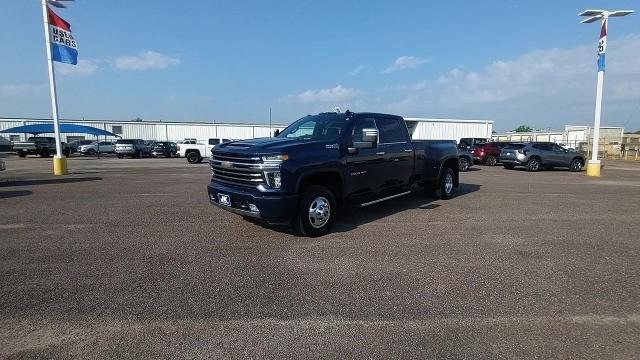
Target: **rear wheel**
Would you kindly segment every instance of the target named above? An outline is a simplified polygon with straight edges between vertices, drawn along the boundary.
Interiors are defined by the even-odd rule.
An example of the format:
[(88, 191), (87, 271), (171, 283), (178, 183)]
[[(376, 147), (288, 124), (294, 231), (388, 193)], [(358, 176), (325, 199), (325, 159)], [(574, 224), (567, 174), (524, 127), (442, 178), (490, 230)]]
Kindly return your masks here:
[(429, 195), (436, 198), (446, 200), (451, 198), (454, 196), (455, 188), (455, 175), (454, 170), (448, 167), (443, 169), (442, 173), (438, 181), (435, 185), (435, 187), (429, 188), (425, 188)]
[(47, 158), (50, 157), (50, 152), (48, 148), (45, 148), (41, 150), (39, 155), (43, 158)]
[(468, 170), (470, 166), (470, 162), (469, 159), (462, 157), (464, 158), (460, 158), (458, 164), (459, 162), (459, 171), (461, 171), (463, 172)]
[(577, 158), (575, 160), (574, 158), (570, 164), (570, 171), (574, 172), (578, 172), (582, 170), (582, 168), (584, 165), (582, 160)]
[(486, 157), (485, 164), (488, 166), (494, 166), (497, 164), (498, 160), (496, 156), (490, 155)]
[(540, 170), (541, 164), (540, 160), (537, 158), (532, 158), (528, 160), (527, 165), (527, 170), (530, 172), (536, 172)]
[(27, 155), (27, 153), (23, 151), (18, 151), (18, 156), (22, 158), (25, 158)]
[(299, 233), (306, 236), (316, 237), (324, 235), (328, 233), (335, 219), (337, 210), (335, 198), (332, 192), (326, 187), (319, 185), (313, 185), (306, 188), (303, 192), (300, 199), (297, 215), (295, 222), (296, 227)]
[(188, 162), (188, 163), (193, 164), (197, 163), (201, 161), (201, 158), (198, 152), (194, 151), (193, 151), (186, 154), (186, 158)]

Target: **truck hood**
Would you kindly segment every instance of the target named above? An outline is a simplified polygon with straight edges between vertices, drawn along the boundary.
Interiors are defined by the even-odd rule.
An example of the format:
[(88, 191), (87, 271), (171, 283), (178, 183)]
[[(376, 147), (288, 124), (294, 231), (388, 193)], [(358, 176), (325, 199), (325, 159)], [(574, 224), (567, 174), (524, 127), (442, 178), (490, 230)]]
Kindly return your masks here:
[(217, 145), (214, 150), (216, 152), (223, 152), (247, 154), (264, 154), (287, 153), (299, 148), (337, 148), (337, 140), (328, 141), (324, 140), (308, 140), (298, 139), (276, 138), (256, 138), (252, 139), (243, 140)]

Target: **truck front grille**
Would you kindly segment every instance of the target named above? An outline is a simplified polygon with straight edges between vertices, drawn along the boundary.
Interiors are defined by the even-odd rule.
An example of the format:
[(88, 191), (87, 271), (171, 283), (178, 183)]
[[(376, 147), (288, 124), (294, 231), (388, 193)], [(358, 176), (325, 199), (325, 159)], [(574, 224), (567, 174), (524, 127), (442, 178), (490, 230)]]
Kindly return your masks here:
[(217, 153), (213, 153), (210, 163), (213, 173), (212, 177), (214, 181), (247, 187), (255, 187), (266, 184), (263, 174), (264, 165), (259, 157), (248, 155), (239, 154)]

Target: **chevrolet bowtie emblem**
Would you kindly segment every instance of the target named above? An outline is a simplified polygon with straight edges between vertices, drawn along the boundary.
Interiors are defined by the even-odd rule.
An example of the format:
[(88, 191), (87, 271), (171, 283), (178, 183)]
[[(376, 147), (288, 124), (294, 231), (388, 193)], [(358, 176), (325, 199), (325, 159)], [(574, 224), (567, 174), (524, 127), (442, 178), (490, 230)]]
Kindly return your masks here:
[(222, 167), (228, 169), (233, 167), (232, 163), (228, 161), (225, 161), (221, 163)]

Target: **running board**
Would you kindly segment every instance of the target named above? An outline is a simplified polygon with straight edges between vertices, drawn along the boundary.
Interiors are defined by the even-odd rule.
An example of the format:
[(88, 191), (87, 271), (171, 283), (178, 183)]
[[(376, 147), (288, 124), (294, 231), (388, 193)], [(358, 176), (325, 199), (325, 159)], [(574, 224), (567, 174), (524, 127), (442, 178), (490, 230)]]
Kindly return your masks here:
[(410, 194), (413, 191), (407, 191), (405, 192), (389, 196), (379, 199), (361, 204), (361, 207), (364, 207), (381, 202), (399, 197)]

